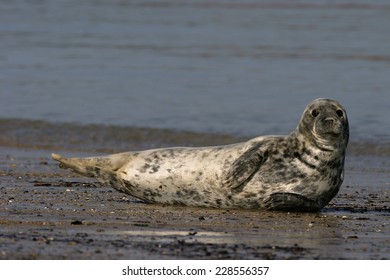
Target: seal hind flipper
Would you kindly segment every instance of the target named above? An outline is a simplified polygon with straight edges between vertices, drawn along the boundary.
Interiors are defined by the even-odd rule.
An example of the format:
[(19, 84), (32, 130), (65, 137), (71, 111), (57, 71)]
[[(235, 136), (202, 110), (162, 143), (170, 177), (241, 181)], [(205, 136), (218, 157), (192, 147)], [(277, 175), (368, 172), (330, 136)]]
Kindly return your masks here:
[(259, 145), (256, 145), (251, 148), (245, 152), (237, 159), (233, 162), (232, 166), (227, 173), (223, 182), (224, 187), (230, 188), (236, 193), (241, 192), (245, 186), (246, 182), (250, 181), (266, 158), (266, 155), (261, 153), (259, 150)]
[[(60, 155), (52, 153), (52, 158), (60, 162), (60, 168), (69, 168), (78, 173), (85, 176), (97, 178), (99, 182), (108, 184), (115, 189), (122, 192), (130, 194), (129, 190), (129, 186), (125, 184), (123, 180), (117, 176), (115, 165), (110, 165), (114, 170), (109, 170), (99, 166), (95, 164), (100, 161), (105, 161), (109, 160), (109, 157), (101, 157), (79, 158), (65, 158)], [(116, 158), (117, 156), (122, 154), (115, 154)]]
[(85, 160), (83, 163), (83, 159), (79, 158), (66, 158), (61, 156), (61, 155), (53, 153), (52, 158), (57, 161), (60, 162), (59, 167), (65, 169), (69, 168), (76, 172), (76, 173), (90, 177), (95, 177), (95, 174), (91, 173), (91, 170), (87, 170), (87, 165), (85, 164)]
[(317, 202), (306, 197), (298, 194), (292, 193), (274, 193), (267, 197), (263, 202), (265, 208), (269, 210), (278, 211), (304, 212), (317, 212), (321, 207)]
[(60, 155), (53, 153), (52, 156), (53, 159), (60, 162), (60, 168), (68, 168), (72, 169), (79, 174), (91, 177), (100, 177), (93, 171), (95, 167), (109, 171), (116, 171), (129, 161), (137, 155), (134, 153), (126, 152), (128, 153), (122, 153), (114, 154), (107, 156), (88, 157), (82, 158), (81, 157), (69, 158), (63, 157)]

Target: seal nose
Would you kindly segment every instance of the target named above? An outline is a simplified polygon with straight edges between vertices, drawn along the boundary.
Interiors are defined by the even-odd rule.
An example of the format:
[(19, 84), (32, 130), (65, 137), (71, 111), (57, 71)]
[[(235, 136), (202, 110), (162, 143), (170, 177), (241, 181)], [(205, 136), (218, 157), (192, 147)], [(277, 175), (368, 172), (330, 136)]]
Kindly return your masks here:
[(334, 124), (336, 120), (334, 118), (330, 117), (327, 118), (326, 117), (324, 121), (326, 125), (327, 124), (330, 128), (330, 126), (334, 126), (332, 125)]
[(323, 123), (324, 127), (330, 132), (339, 134), (341, 127), (341, 123), (340, 121), (333, 117), (328, 117), (323, 120)]
[(332, 131), (337, 130), (338, 130), (339, 126), (338, 120), (334, 119), (336, 118), (330, 117), (328, 117), (323, 120), (323, 122), (324, 126), (328, 129)]

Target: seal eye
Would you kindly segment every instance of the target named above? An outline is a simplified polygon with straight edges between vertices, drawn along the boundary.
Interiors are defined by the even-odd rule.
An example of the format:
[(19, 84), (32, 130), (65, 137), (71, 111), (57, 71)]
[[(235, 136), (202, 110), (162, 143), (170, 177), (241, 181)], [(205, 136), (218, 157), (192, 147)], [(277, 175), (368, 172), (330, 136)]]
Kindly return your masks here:
[(312, 110), (311, 114), (313, 117), (317, 117), (319, 115), (319, 111), (315, 109), (313, 110)]
[(343, 111), (339, 109), (339, 110), (336, 111), (336, 113), (340, 118), (344, 116), (344, 115)]

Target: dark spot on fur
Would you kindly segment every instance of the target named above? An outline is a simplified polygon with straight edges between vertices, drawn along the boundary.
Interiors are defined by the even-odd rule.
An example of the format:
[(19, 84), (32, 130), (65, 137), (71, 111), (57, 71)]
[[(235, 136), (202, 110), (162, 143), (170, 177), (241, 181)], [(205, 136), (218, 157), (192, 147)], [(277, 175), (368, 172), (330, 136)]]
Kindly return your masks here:
[(177, 190), (176, 194), (179, 198), (183, 198), (186, 199), (190, 198), (196, 200), (203, 200), (203, 199), (200, 194), (196, 190), (190, 189), (183, 189), (178, 191)]
[(150, 170), (149, 174), (153, 174), (157, 172), (158, 172), (158, 171), (160, 167), (161, 166), (155, 165), (153, 167), (152, 165), (151, 172)]
[(173, 200), (172, 203), (174, 205), (183, 206), (187, 205), (183, 202), (178, 200)]
[(267, 191), (269, 188), (269, 186), (265, 185), (261, 188), (265, 191)]
[(285, 171), (281, 170), (282, 171), (277, 171), (276, 174), (277, 177), (281, 177), (284, 178), (286, 174)]
[(294, 186), (293, 190), (298, 193), (301, 193), (306, 187), (307, 189), (307, 187), (300, 185), (295, 187)]
[(168, 176), (167, 179), (168, 181), (169, 179), (172, 183), (174, 180), (175, 179), (171, 176)]
[(255, 194), (251, 193), (247, 193), (243, 196), (246, 198), (251, 198), (255, 196)]
[(294, 152), (294, 154), (293, 154), (295, 158), (308, 167), (312, 169), (315, 169), (316, 167), (316, 166), (308, 162), (304, 159), (302, 157), (300, 153), (298, 152)]
[(289, 181), (291, 182), (289, 183), (294, 184), (298, 182), (298, 179), (294, 178)]
[(283, 159), (278, 157), (279, 158), (275, 158), (274, 160), (274, 164), (275, 163), (279, 164), (284, 162)]
[(250, 201), (248, 204), (251, 205), (251, 208), (260, 208), (260, 204), (259, 201), (255, 200)]
[(102, 176), (102, 172), (100, 171), (102, 171), (100, 167), (93, 166), (89, 166), (87, 167), (86, 168), (87, 174), (91, 177), (100, 177)]
[(146, 202), (150, 202), (154, 203), (156, 201), (156, 197), (162, 197), (162, 194), (153, 190), (148, 189), (143, 192), (143, 198), (141, 199), (148, 201)]
[(303, 143), (302, 153), (307, 155), (310, 156), (311, 156), (311, 151), (305, 148), (305, 144)]
[(146, 163), (139, 169), (139, 172), (143, 173), (147, 172), (145, 171), (151, 167), (151, 165), (147, 163)]
[(306, 174), (301, 173), (297, 176), (302, 179), (306, 178)]

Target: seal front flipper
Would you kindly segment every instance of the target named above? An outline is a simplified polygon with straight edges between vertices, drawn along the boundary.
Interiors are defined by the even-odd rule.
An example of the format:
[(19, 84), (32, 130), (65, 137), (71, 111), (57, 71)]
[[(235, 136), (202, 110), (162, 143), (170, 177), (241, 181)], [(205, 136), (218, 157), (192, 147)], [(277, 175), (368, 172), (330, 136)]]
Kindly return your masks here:
[(320, 206), (316, 201), (307, 198), (301, 195), (293, 193), (273, 193), (267, 198), (263, 202), (264, 206), (267, 210), (278, 211), (304, 212), (315, 212), (322, 208)]
[(256, 171), (260, 168), (261, 164), (265, 161), (266, 157), (259, 149), (259, 144), (254, 146), (245, 152), (237, 159), (233, 163), (231, 167), (227, 173), (223, 182), (223, 186), (232, 189), (234, 193), (241, 192), (248, 181), (255, 175)]

